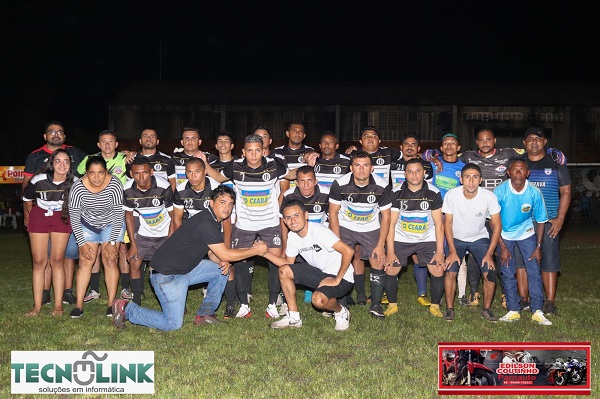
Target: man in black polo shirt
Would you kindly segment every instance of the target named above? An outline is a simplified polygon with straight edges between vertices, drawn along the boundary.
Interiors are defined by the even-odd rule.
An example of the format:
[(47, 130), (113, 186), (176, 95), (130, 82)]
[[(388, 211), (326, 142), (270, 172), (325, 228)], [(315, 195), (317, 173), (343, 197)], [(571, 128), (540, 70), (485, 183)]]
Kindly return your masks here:
[[(235, 202), (235, 192), (229, 187), (219, 186), (213, 192), (210, 202), (210, 208), (190, 219), (172, 234), (155, 253), (151, 261), (151, 272), (150, 279), (163, 311), (143, 308), (132, 302), (122, 299), (116, 299), (113, 303), (113, 325), (118, 328), (125, 328), (125, 321), (162, 330), (174, 330), (182, 327), (188, 286), (208, 282), (207, 294), (198, 313), (201, 317), (195, 324), (203, 325), (220, 323), (214, 314), (220, 303), (231, 262), (259, 255), (264, 255), (268, 250), (264, 242), (255, 243), (252, 247), (243, 249), (230, 249), (224, 244), (221, 228), (221, 222), (230, 216)], [(207, 254), (213, 259), (213, 255), (220, 259), (219, 264), (204, 258)]]

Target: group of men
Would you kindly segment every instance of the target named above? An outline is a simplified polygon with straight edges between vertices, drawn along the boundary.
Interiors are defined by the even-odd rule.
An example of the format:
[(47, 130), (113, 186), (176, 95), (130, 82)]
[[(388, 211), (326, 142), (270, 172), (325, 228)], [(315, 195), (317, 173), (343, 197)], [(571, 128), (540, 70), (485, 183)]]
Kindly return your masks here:
[[(544, 315), (555, 314), (556, 277), (559, 270), (558, 237), (570, 200), (570, 180), (562, 157), (558, 160), (547, 154), (544, 129), (530, 127), (524, 135), (525, 150), (496, 149), (493, 131), (484, 128), (477, 133), (478, 150), (460, 153), (458, 137), (451, 133), (443, 135), (440, 151), (429, 151), (421, 157), (417, 136), (408, 135), (399, 149), (383, 147), (376, 127), (363, 128), (359, 145), (341, 155), (337, 136), (329, 131), (321, 136), (318, 152), (303, 144), (306, 134), (303, 122), (291, 122), (286, 131), (288, 143), (270, 152), (271, 133), (262, 125), (245, 138), (240, 159), (233, 156), (233, 137), (225, 132), (217, 136), (218, 156), (202, 151), (199, 130), (186, 127), (182, 133), (182, 149), (169, 156), (158, 151), (158, 135), (154, 129), (142, 130), (139, 153), (122, 155), (125, 177), (124, 204), (129, 241), (121, 267), (122, 298), (115, 301), (112, 307), (113, 324), (122, 329), (126, 321), (162, 329), (181, 327), (188, 285), (208, 283), (204, 300), (196, 313), (195, 324), (219, 324), (216, 312), (224, 293), (226, 301), (225, 317), (250, 317), (251, 281), (254, 256), (264, 256), (269, 264), (269, 296), (265, 313), (273, 328), (302, 327), (296, 299), (297, 284), (314, 293), (310, 299), (314, 307), (335, 318), (335, 330), (346, 330), (349, 326), (352, 288), (356, 289), (358, 305), (370, 302), (369, 313), (380, 320), (398, 313), (398, 276), (402, 267), (413, 261), (419, 301), (435, 316), (453, 320), (457, 273), (461, 303), (472, 304), (479, 300), (478, 283), (483, 278), (484, 307), (481, 316), (490, 321), (498, 320), (491, 309), (497, 278), (495, 271), (500, 270), (508, 312), (500, 321), (515, 321), (528, 306), (533, 320), (541, 324), (552, 324)], [(162, 307), (162, 313), (140, 307), (144, 282), (140, 272), (143, 261), (149, 261), (151, 282)], [(117, 137), (111, 132), (102, 132), (99, 139), (100, 154), (108, 161), (117, 157), (116, 146), (102, 145), (104, 136)], [(370, 263), (370, 298), (366, 296), (364, 260)], [(475, 265), (460, 278), (467, 252)], [(471, 296), (465, 301), (466, 279), (468, 274)], [(431, 302), (426, 297), (428, 277), (431, 281)], [(445, 292), (446, 312), (439, 310)], [(172, 281), (182, 282), (175, 294)], [(286, 300), (277, 308), (281, 291)], [(384, 290), (387, 295), (387, 309), (383, 309)], [(46, 153), (54, 149), (47, 140)], [(236, 313), (235, 300), (241, 305)]]

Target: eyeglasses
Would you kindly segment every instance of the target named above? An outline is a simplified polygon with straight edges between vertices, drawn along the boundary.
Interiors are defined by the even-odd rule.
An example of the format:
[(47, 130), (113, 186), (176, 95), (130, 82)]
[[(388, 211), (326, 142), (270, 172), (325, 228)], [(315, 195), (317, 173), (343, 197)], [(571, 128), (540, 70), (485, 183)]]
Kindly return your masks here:
[(45, 133), (52, 135), (64, 135), (64, 131), (62, 130), (49, 130)]
[(66, 165), (70, 164), (70, 160), (68, 159), (59, 160), (61, 159), (56, 159), (53, 161), (55, 165), (59, 165), (61, 164)]

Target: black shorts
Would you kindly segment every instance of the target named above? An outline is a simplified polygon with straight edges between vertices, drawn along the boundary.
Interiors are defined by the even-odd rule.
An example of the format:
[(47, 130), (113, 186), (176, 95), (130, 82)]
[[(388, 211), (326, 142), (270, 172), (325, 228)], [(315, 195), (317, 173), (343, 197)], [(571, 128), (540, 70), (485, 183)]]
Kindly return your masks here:
[(342, 279), (339, 285), (335, 286), (324, 286), (317, 288), (321, 281), (327, 277), (331, 277), (335, 278), (337, 276), (327, 274), (305, 262), (289, 265), (293, 272), (295, 284), (302, 285), (308, 288), (322, 293), (328, 298), (342, 298), (352, 289), (354, 284), (346, 280)]
[(233, 229), (232, 238), (232, 248), (250, 248), (258, 236), (263, 241), (264, 241), (268, 248), (282, 248), (281, 229), (280, 225), (270, 227), (255, 231), (249, 231), (236, 228)]

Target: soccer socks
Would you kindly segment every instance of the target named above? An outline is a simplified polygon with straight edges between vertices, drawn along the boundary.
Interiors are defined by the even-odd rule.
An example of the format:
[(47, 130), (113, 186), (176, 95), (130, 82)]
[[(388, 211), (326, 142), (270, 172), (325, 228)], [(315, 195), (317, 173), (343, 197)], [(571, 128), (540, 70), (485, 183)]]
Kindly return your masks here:
[(279, 268), (275, 265), (269, 261), (268, 264), (269, 272), (268, 276), (269, 304), (273, 304), (276, 303), (279, 294), (281, 290), (281, 286), (278, 273), (279, 273)]
[(385, 274), (383, 270), (371, 269), (370, 277), (371, 295), (371, 301), (372, 305), (380, 305), (382, 298), (384, 286), (384, 282)]
[(444, 276), (437, 277), (432, 275), (431, 278), (430, 289), (431, 287), (431, 304), (438, 304), (441, 302), (442, 296), (444, 292)]
[(121, 273), (120, 276), (121, 284), (121, 288), (124, 289), (129, 289), (130, 287), (130, 274), (128, 273)]
[(398, 275), (385, 275), (384, 280), (385, 292), (387, 293), (388, 301), (391, 303), (398, 303)]
[(234, 304), (236, 292), (235, 281), (233, 280), (230, 281), (228, 280), (225, 287), (224, 293), (226, 301), (226, 305), (229, 306), (233, 306)]
[(365, 275), (363, 274), (354, 274), (355, 287), (354, 285), (354, 287), (357, 294), (358, 295), (365, 295)]
[(89, 286), (90, 290), (93, 290), (97, 292), (100, 292), (99, 287), (100, 275), (99, 271), (98, 273), (92, 273), (91, 275), (90, 282)]
[(479, 292), (479, 282), (481, 278), (481, 273), (480, 268), (473, 256), (469, 255), (467, 262), (467, 274), (470, 287), (470, 293), (473, 294)]
[(234, 276), (235, 286), (240, 304), (248, 305), (248, 290), (250, 278), (250, 271), (249, 273), (250, 262), (235, 262), (234, 265)]
[(414, 274), (417, 286), (418, 296), (425, 295), (427, 294), (427, 284), (428, 272), (427, 267), (420, 267), (415, 264), (414, 267)]
[(133, 296), (133, 297), (132, 301), (138, 305), (141, 306), (141, 278), (137, 278), (135, 279), (130, 279), (130, 284)]

